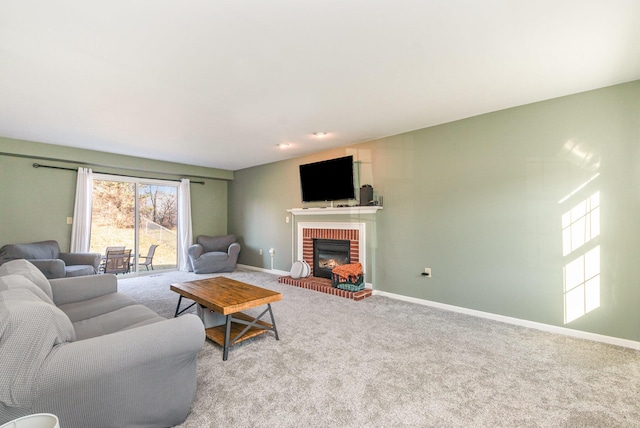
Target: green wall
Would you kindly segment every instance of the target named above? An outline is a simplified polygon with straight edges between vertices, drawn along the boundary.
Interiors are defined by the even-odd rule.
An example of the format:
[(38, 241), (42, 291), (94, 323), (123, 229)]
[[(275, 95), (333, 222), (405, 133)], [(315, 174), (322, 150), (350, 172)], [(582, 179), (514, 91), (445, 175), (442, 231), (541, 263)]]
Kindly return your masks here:
[[(49, 239), (57, 240), (63, 251), (69, 251), (71, 226), (66, 224), (66, 217), (73, 217), (76, 181), (76, 172), (32, 167), (34, 163), (70, 168), (77, 168), (79, 164), (86, 163), (96, 172), (133, 175), (162, 179), (178, 179), (184, 174), (209, 178), (190, 178), (195, 181), (205, 181), (204, 185), (191, 183), (191, 204), (194, 239), (198, 234), (214, 235), (227, 233), (227, 182), (233, 178), (233, 173), (228, 171), (153, 160), (130, 156), (124, 156), (95, 151), (4, 138), (0, 138), (0, 246), (10, 243), (23, 243)], [(61, 162), (56, 160), (71, 160), (75, 162)]]
[[(274, 269), (287, 271), (291, 268), (292, 227), (284, 221), (288, 209), (301, 206), (297, 165), (353, 153), (361, 163), (361, 183), (370, 183), (383, 198), (385, 208), (375, 216), (374, 266), (371, 279), (374, 289), (506, 316), (636, 341), (640, 340), (640, 286), (640, 232), (637, 218), (640, 211), (640, 81), (514, 108), (305, 157), (236, 171), (229, 188), (229, 229), (245, 240), (239, 263), (270, 269), (269, 248), (275, 248)], [(601, 253), (599, 307), (565, 325), (564, 321), (563, 267), (572, 260), (599, 244)], [(600, 194), (601, 208), (600, 235), (567, 256), (563, 256), (562, 215), (597, 190)], [(433, 278), (425, 279), (420, 274), (426, 266), (433, 269)], [(572, 194), (597, 173), (593, 180)]]

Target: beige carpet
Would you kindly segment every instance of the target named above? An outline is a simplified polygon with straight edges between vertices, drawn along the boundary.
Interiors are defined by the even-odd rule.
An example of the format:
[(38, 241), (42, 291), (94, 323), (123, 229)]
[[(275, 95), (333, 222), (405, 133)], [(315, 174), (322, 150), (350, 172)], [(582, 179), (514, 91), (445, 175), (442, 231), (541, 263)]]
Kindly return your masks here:
[[(272, 304), (280, 337), (277, 342), (272, 332), (248, 341), (230, 351), (228, 362), (222, 362), (222, 348), (207, 341), (198, 357), (198, 391), (189, 416), (180, 428), (221, 427), (531, 427), (623, 427), (640, 426), (640, 353), (627, 349), (543, 332), (376, 296), (357, 302), (321, 293), (277, 283), (277, 276), (254, 271), (237, 271), (226, 276), (281, 292), (284, 300)], [(119, 288), (166, 317), (173, 317), (177, 295), (168, 289), (172, 282), (208, 277), (179, 271), (119, 280)]]

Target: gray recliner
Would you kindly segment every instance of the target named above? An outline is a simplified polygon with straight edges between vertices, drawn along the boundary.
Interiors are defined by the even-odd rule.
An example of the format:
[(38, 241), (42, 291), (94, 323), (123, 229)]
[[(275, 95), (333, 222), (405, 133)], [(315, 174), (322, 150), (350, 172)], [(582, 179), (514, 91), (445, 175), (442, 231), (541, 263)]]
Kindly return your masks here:
[(213, 237), (201, 235), (197, 237), (196, 243), (188, 248), (189, 261), (194, 272), (199, 274), (203, 273), (232, 272), (235, 268), (241, 247), (236, 241), (235, 235), (228, 235)]
[(19, 259), (25, 259), (29, 261), (45, 274), (48, 279), (82, 276), (96, 274), (101, 260), (101, 255), (98, 253), (65, 253), (61, 252), (58, 242), (54, 240), (48, 240), (39, 242), (24, 244), (12, 244), (4, 245), (0, 250), (0, 265), (9, 261)]

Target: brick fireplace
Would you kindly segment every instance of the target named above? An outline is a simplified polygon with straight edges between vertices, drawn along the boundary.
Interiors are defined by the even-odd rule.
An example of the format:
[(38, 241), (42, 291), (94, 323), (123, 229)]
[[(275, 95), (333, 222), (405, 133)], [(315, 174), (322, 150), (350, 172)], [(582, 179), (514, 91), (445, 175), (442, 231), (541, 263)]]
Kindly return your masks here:
[(343, 241), (348, 242), (350, 263), (355, 263), (360, 262), (359, 255), (359, 230), (329, 229), (325, 228), (321, 229), (308, 228), (303, 230), (302, 242), (303, 254), (302, 259), (308, 262), (311, 268), (311, 276), (318, 276), (315, 271), (314, 254), (314, 240), (331, 241)]
[(364, 223), (338, 222), (299, 222), (297, 230), (297, 242), (295, 259), (307, 261), (311, 268), (311, 275), (307, 278), (296, 279), (289, 277), (280, 277), (280, 282), (344, 297), (360, 300), (371, 295), (371, 288), (366, 288), (360, 291), (354, 292), (342, 290), (332, 287), (329, 279), (315, 277), (313, 271), (313, 239), (349, 241), (349, 249), (350, 263), (361, 263), (366, 276), (366, 229)]
[(342, 240), (348, 240), (350, 248), (350, 259), (351, 263), (359, 262), (363, 265), (363, 269), (366, 269), (366, 231), (364, 223), (323, 222), (300, 222), (298, 225), (297, 244), (296, 259), (305, 261), (313, 266), (313, 239)]

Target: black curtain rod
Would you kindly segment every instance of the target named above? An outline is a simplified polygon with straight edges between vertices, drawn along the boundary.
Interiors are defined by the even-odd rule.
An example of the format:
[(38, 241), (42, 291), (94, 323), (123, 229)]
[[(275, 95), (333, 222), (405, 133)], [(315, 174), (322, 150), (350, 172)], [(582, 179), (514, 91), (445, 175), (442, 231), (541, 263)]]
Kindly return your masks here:
[[(94, 171), (95, 173), (100, 174), (106, 175), (127, 177), (134, 178), (154, 180), (177, 181), (181, 181), (174, 179), (161, 179), (150, 177), (146, 177), (131, 175), (121, 174), (109, 173)], [(33, 168), (41, 168), (39, 167), (54, 169), (62, 170), (71, 171), (77, 172), (77, 169), (47, 165), (43, 165), (38, 163), (33, 163)], [(205, 185), (205, 181), (190, 181), (190, 183)]]
[[(181, 174), (155, 170), (147, 170), (115, 165), (91, 163), (82, 161), (40, 156), (34, 155), (0, 152), (0, 156), (6, 156), (31, 159), (41, 161), (46, 161), (59, 162), (78, 165), (79, 166), (102, 168), (114, 168), (120, 170), (127, 170), (133, 173), (138, 174), (142, 173), (147, 174), (154, 174), (165, 175), (182, 176), (185, 178), (194, 178), (229, 181), (233, 179), (190, 174)], [(128, 176), (123, 174), (105, 173), (106, 174)], [(130, 175), (129, 177), (137, 178), (137, 175)], [(195, 182), (202, 185), (204, 183)], [(58, 169), (66, 169), (61, 167)]]

